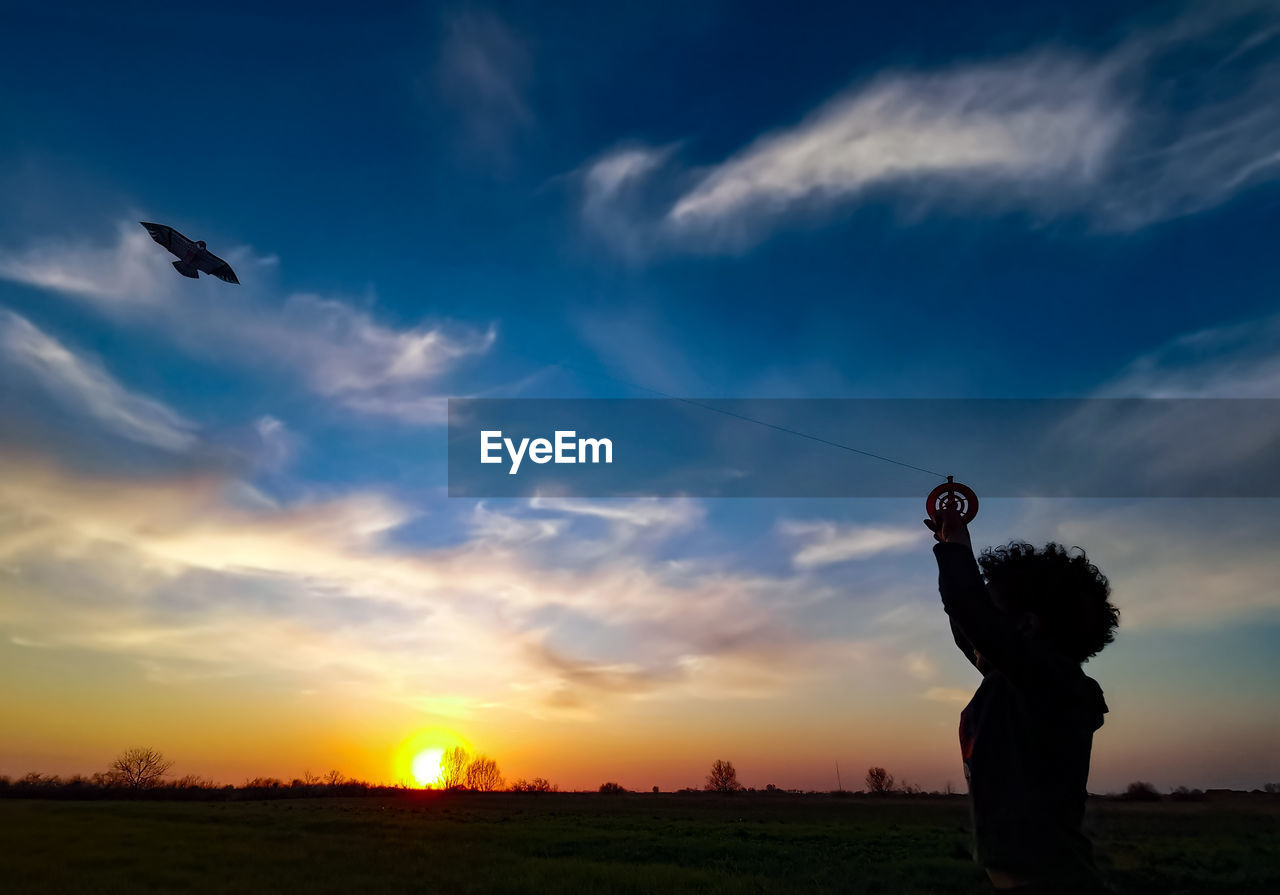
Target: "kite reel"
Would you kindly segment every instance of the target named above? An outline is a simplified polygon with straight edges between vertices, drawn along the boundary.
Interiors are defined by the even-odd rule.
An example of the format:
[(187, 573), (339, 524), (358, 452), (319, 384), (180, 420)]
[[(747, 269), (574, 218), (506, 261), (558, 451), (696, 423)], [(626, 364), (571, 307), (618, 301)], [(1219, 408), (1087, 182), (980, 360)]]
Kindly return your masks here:
[(939, 485), (932, 490), (926, 499), (926, 511), (930, 519), (935, 519), (938, 512), (945, 509), (956, 510), (967, 525), (977, 516), (979, 502), (976, 493), (966, 485), (954, 482), (952, 475), (947, 477), (947, 482)]

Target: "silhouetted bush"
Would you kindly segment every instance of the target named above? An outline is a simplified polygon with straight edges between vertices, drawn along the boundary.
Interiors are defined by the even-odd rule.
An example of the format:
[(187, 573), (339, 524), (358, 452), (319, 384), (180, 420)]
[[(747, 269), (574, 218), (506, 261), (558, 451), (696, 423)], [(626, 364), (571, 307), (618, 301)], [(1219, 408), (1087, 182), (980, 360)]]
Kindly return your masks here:
[(1136, 781), (1129, 784), (1121, 798), (1127, 801), (1159, 801), (1161, 796), (1153, 784), (1148, 782)]
[(558, 792), (560, 789), (545, 778), (540, 777), (536, 777), (530, 781), (520, 778), (512, 783), (510, 789), (514, 792)]
[(1176, 801), (1202, 801), (1206, 798), (1203, 791), (1199, 789), (1190, 789), (1185, 786), (1179, 786), (1172, 791), (1169, 795), (1170, 799)]
[(605, 794), (619, 794), (628, 792), (628, 790), (620, 784), (615, 782), (607, 782), (602, 784), (601, 784), (598, 791)]
[(875, 794), (885, 794), (894, 791), (894, 776), (889, 774), (885, 768), (876, 766), (869, 768), (865, 778), (867, 792)]

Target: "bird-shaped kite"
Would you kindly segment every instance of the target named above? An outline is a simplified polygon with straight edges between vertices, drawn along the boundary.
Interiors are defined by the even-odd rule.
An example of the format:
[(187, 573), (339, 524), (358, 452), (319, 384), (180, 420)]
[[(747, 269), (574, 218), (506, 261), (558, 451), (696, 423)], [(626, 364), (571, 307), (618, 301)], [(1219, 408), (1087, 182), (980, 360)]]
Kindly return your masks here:
[(171, 227), (155, 223), (139, 222), (147, 229), (153, 240), (179, 258), (173, 265), (178, 272), (187, 277), (198, 279), (200, 271), (232, 284), (240, 284), (230, 265), (207, 250), (204, 240), (192, 241)]

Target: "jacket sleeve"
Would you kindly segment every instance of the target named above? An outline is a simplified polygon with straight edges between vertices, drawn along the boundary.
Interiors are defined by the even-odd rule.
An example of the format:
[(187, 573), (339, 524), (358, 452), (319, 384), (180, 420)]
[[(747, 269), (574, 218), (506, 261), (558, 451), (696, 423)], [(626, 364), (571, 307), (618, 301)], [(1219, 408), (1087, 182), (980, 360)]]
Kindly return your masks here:
[(1014, 682), (1035, 674), (1038, 663), (1028, 641), (1017, 629), (1013, 621), (995, 607), (986, 588), (969, 544), (939, 543), (933, 547), (939, 570), (939, 589), (945, 611), (949, 615), (956, 642), (976, 666), (973, 651), (980, 653), (984, 660)]
[(972, 646), (965, 635), (960, 629), (954, 619), (950, 619), (950, 623), (951, 631), (956, 645), (965, 656), (968, 661), (976, 667), (978, 667), (978, 662)]

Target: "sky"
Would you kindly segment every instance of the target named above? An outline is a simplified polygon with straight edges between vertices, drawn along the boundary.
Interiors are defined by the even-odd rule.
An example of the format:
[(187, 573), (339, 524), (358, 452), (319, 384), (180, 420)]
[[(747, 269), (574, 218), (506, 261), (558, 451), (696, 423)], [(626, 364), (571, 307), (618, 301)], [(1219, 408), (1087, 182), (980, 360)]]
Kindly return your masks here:
[[(407, 783), (415, 754), (459, 744), (494, 757), (508, 778), (545, 776), (564, 788), (700, 786), (713, 759), (733, 760), (746, 785), (830, 790), (876, 764), (928, 789), (963, 785), (955, 729), (978, 676), (951, 645), (918, 499), (468, 499), (447, 497), (445, 402), (452, 397), (648, 397), (643, 387), (690, 398), (1280, 397), (1275, 224), (1280, 201), (1280, 8), (1272, 3), (829, 4), (700, 3), (303, 5), (9, 4), (0, 40), (0, 711), (0, 774), (95, 772), (133, 744), (161, 749), (182, 773), (228, 782), (326, 772)], [(1280, 594), (1270, 499), (1061, 500), (984, 500), (974, 542), (1055, 541), (1083, 547), (1109, 578), (1123, 619), (1116, 641), (1087, 665), (1111, 708), (1095, 741), (1090, 789), (1114, 792), (1129, 782), (1250, 789), (1280, 779)], [(243, 285), (181, 278), (138, 221), (168, 223), (229, 261)], [(948, 469), (946, 431), (920, 431), (912, 456)]]

